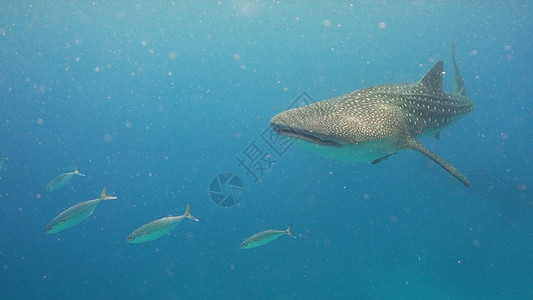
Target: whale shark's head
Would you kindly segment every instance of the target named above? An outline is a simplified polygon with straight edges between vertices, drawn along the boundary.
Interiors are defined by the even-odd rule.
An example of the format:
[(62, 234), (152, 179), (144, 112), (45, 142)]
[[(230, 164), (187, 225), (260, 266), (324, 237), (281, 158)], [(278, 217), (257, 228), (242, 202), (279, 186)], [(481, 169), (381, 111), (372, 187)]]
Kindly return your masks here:
[(311, 143), (323, 146), (342, 147), (346, 145), (359, 145), (380, 139), (386, 139), (395, 140), (399, 137), (404, 137), (406, 128), (401, 111), (386, 98), (371, 94), (371, 103), (364, 98), (365, 90), (357, 91), (340, 97), (288, 110), (275, 115), (270, 122), (273, 130), (278, 134), (296, 138)]
[(308, 106), (305, 107), (297, 108), (282, 112), (273, 117), (270, 122), (273, 131), (277, 134), (295, 138), (314, 144), (325, 146), (342, 147), (342, 137), (337, 134), (332, 134), (333, 132), (330, 128), (330, 130), (321, 125), (324, 125), (318, 120), (326, 118), (326, 116), (309, 116), (305, 111), (309, 112)]

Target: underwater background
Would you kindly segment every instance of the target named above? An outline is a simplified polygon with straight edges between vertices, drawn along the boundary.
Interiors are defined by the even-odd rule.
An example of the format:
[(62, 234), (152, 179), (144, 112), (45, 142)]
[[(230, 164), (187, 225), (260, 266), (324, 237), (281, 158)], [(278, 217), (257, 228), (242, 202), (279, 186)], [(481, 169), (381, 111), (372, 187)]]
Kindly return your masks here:
[[(3, 299), (473, 299), (533, 299), (533, 201), (532, 197), (533, 87), (533, 5), (527, 1), (198, 1), (53, 1), (9, 1), (0, 6), (0, 156), (8, 157), (0, 171), (0, 288)], [(453, 91), (451, 44), (457, 43), (457, 57), (468, 95), (478, 108), (441, 132), (440, 141), (430, 136), (418, 139), (465, 174), (472, 184), (468, 189), (428, 158), (413, 151), (402, 151), (380, 164), (355, 164), (326, 159), (293, 146), (278, 152), (268, 142), (270, 117), (305, 99), (319, 101), (376, 84), (416, 82), (439, 60), (445, 60), (444, 90)], [(63, 232), (47, 235), (42, 230), (57, 214), (78, 202), (97, 198), (104, 185), (117, 200), (101, 202), (89, 219)], [(185, 219), (174, 231), (158, 240), (142, 244), (127, 244), (124, 239), (136, 228), (160, 217), (183, 214), (188, 203), (198, 222)], [(209, 196), (213, 178), (228, 172), (240, 177), (244, 193), (237, 206), (220, 208)], [(292, 222), (295, 239), (285, 236), (259, 248), (243, 250), (238, 247), (245, 238), (269, 228), (285, 230)], [(76, 168), (88, 176), (75, 178), (59, 191), (45, 192), (45, 187), (52, 178)], [(254, 152), (261, 161), (240, 163)], [(219, 193), (232, 193), (228, 185)]]

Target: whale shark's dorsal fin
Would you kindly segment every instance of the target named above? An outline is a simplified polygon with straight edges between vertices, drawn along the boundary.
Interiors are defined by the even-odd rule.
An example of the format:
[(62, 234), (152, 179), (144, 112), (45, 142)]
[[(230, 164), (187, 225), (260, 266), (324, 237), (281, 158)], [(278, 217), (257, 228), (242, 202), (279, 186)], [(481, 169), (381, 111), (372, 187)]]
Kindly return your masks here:
[(452, 59), (455, 75), (455, 83), (454, 92), (463, 96), (466, 96), (466, 92), (464, 82), (461, 75), (460, 74), (458, 66), (456, 60), (456, 47), (455, 42), (453, 42), (452, 47)]
[(441, 60), (434, 65), (422, 78), (419, 82), (420, 83), (426, 87), (426, 88), (435, 92), (443, 92), (443, 68), (444, 62)]

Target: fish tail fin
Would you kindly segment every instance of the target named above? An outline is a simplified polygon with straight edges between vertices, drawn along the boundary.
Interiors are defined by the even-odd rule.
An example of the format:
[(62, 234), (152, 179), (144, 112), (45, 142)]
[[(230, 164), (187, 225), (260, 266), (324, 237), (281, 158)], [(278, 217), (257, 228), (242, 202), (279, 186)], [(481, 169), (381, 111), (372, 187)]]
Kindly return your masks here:
[(193, 220), (198, 222), (199, 220), (194, 217), (190, 212), (190, 203), (189, 203), (184, 214), (185, 216), (186, 217)]
[(288, 228), (287, 228), (285, 232), (286, 232), (286, 234), (294, 238), (295, 238), (297, 237), (293, 235), (291, 231), (292, 229), (293, 224), (291, 223)]
[(74, 174), (80, 176), (87, 176), (84, 174), (80, 173), (77, 166), (76, 167), (74, 171)]
[(99, 198), (99, 199), (104, 200), (113, 200), (118, 198), (113, 196), (108, 196), (107, 193), (107, 186), (104, 186), (104, 187)]

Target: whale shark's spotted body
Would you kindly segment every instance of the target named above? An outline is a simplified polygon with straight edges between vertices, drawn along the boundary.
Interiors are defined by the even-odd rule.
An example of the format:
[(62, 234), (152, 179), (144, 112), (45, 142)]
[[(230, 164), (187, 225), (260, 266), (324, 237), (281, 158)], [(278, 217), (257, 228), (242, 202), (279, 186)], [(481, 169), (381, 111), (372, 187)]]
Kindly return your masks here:
[(413, 149), (429, 157), (467, 186), (469, 182), (458, 170), (414, 139), (421, 134), (438, 134), (441, 130), (459, 117), (473, 110), (476, 106), (466, 95), (464, 84), (456, 63), (454, 45), (452, 49), (453, 64), (455, 71), (455, 89), (453, 93), (443, 92), (443, 61), (437, 62), (419, 82), (404, 84), (390, 84), (373, 86), (338, 97), (282, 112), (272, 118), (271, 125), (274, 131), (279, 134), (296, 138), (305, 142), (310, 150), (346, 161), (368, 161), (379, 162), (402, 149)]

